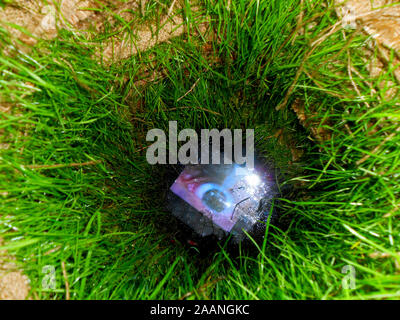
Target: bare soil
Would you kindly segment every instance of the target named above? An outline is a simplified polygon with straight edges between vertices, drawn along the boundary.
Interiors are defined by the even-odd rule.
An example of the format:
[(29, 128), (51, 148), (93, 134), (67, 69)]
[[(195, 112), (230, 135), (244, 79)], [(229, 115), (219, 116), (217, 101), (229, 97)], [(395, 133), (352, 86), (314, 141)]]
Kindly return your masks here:
[[(0, 254), (0, 300), (23, 300), (27, 298), (30, 289), (29, 284), (29, 280), (26, 275), (23, 274), (21, 270), (19, 270), (15, 263), (15, 258), (7, 254), (7, 252), (1, 249)], [(0, 246), (2, 245), (2, 241), (0, 238)]]
[[(107, 1), (108, 5), (116, 5), (111, 13), (110, 10), (91, 10), (87, 8), (94, 8), (101, 9), (98, 1), (88, 0), (51, 0), (47, 6), (40, 0), (14, 0), (11, 5), (0, 11), (0, 21), (14, 36), (27, 45), (35, 45), (38, 38), (45, 39), (51, 39), (57, 36), (58, 30), (62, 28), (81, 33), (90, 42), (90, 34), (89, 30), (101, 32), (106, 21), (112, 25), (115, 20), (114, 15), (118, 15), (126, 21), (132, 21), (133, 17), (132, 11), (137, 13), (141, 12), (146, 1), (140, 0), (127, 1), (121, 5), (121, 1), (111, 0)], [(131, 38), (128, 33), (109, 38), (98, 48), (98, 55), (108, 62), (124, 59), (140, 51), (144, 51), (157, 44), (182, 34), (185, 30), (182, 17), (175, 13), (181, 6), (179, 1), (173, 1), (171, 7), (166, 10), (165, 16), (160, 18), (159, 27), (152, 25), (133, 25), (131, 34), (135, 34), (135, 39)], [(4, 22), (10, 22), (26, 28), (27, 33), (6, 25)]]

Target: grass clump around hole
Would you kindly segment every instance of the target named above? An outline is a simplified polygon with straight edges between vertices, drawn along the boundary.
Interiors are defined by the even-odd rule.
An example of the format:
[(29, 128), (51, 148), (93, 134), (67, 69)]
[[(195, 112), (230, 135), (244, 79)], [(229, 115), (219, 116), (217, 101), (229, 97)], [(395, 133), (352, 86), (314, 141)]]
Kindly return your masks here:
[[(2, 248), (15, 255), (31, 282), (31, 297), (41, 299), (341, 299), (399, 298), (400, 270), (398, 211), (400, 145), (398, 130), (398, 84), (394, 74), (396, 67), (389, 61), (379, 77), (372, 77), (368, 66), (379, 54), (368, 46), (373, 41), (358, 30), (342, 30), (333, 2), (292, 0), (278, 1), (207, 0), (199, 3), (195, 13), (188, 1), (180, 9), (187, 33), (112, 65), (99, 64), (93, 48), (83, 45), (74, 33), (62, 31), (55, 40), (41, 41), (28, 53), (16, 50), (5, 30), (1, 30), (0, 77), (1, 133), (0, 236), (6, 240)], [(172, 219), (162, 201), (166, 188), (162, 170), (147, 164), (145, 156), (147, 130), (154, 128), (167, 129), (170, 120), (178, 121), (178, 128), (254, 128), (259, 152), (279, 164), (294, 191), (280, 201), (284, 230), (269, 225), (264, 243), (256, 247), (257, 254), (232, 256), (223, 241), (216, 251), (204, 256), (177, 240)], [(207, 32), (198, 34), (199, 16), (208, 17)], [(355, 286), (346, 287), (349, 268), (355, 271)], [(54, 270), (55, 284), (50, 286), (45, 283)], [(148, 16), (156, 19), (154, 3)]]

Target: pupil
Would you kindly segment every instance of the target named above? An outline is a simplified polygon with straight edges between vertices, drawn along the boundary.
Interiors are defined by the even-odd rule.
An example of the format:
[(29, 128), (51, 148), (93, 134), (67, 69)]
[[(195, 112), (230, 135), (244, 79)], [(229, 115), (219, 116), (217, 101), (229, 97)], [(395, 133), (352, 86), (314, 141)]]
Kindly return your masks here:
[(203, 195), (202, 200), (208, 207), (217, 212), (220, 212), (224, 210), (226, 206), (225, 202), (226, 200), (224, 193), (216, 189), (212, 189), (208, 191)]

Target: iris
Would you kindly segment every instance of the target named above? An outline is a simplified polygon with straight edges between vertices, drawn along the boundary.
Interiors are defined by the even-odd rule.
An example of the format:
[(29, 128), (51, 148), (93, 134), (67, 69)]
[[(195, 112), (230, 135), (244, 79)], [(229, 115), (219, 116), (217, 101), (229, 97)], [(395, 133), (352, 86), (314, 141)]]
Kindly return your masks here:
[(205, 183), (200, 185), (196, 191), (196, 195), (201, 199), (203, 204), (211, 211), (217, 213), (222, 213), (227, 210), (232, 206), (233, 199), (228, 190), (221, 186), (217, 184), (213, 183)]

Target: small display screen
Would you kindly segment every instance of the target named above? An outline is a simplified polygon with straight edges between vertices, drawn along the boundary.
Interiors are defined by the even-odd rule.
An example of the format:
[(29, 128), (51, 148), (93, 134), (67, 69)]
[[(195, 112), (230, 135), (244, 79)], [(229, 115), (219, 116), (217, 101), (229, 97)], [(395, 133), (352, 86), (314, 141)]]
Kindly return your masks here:
[(174, 193), (208, 218), (216, 225), (228, 232), (232, 229), (239, 219), (244, 219), (251, 224), (255, 223), (258, 219), (257, 212), (261, 200), (265, 197), (268, 192), (270, 179), (265, 169), (256, 167), (252, 169), (235, 164), (230, 165), (188, 165), (174, 182), (170, 189)]

